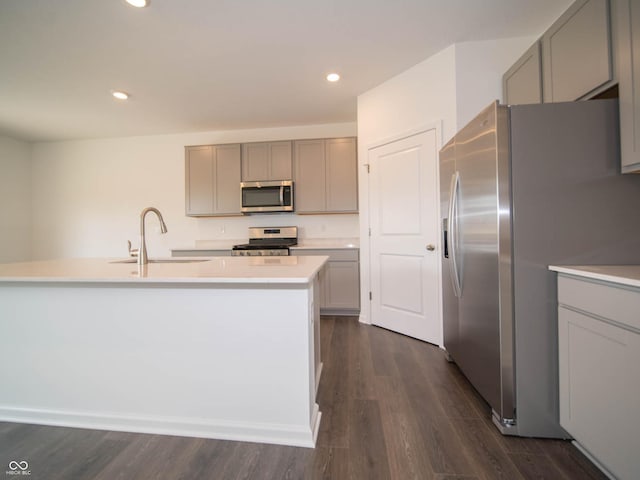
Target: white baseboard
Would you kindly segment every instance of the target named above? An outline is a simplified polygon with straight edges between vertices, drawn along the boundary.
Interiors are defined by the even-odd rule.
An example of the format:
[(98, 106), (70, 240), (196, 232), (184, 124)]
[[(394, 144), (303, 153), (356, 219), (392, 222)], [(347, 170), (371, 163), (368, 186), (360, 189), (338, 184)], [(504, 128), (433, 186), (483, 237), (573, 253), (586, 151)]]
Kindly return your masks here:
[(181, 436), (275, 444), (314, 448), (319, 429), (321, 414), (317, 402), (314, 406), (309, 426), (282, 425), (276, 424), (254, 424), (193, 418), (128, 416), (99, 413), (58, 411), (51, 410), (8, 407), (0, 407), (0, 421), (78, 428)]

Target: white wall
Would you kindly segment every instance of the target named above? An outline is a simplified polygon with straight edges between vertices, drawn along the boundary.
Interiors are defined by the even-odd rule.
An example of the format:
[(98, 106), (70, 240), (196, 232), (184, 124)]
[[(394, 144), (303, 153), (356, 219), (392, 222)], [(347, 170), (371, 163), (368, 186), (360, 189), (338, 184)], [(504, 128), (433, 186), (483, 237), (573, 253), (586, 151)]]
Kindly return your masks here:
[(0, 263), (30, 260), (31, 254), (31, 149), (30, 144), (7, 137), (0, 137)]
[(367, 163), (368, 151), (371, 146), (437, 125), (441, 132), (440, 147), (484, 107), (494, 100), (502, 98), (502, 75), (533, 42), (536, 38), (526, 37), (455, 44), (358, 97), (358, 137), (361, 253), (361, 321), (369, 323), (370, 319), (370, 303), (367, 295), (370, 290), (369, 246), (367, 241), (369, 224), (368, 211), (369, 190), (366, 169), (363, 165)]
[(147, 219), (147, 246), (151, 256), (168, 256), (172, 247), (194, 247), (194, 241), (224, 239), (247, 240), (247, 226), (278, 225), (299, 225), (301, 237), (357, 237), (359, 233), (358, 215), (320, 215), (308, 216), (289, 214), (264, 215), (243, 217), (194, 218), (185, 216), (184, 146), (190, 145), (347, 136), (357, 135), (355, 123), (150, 136), (42, 143), (33, 146), (33, 259), (80, 257), (126, 256), (126, 239), (138, 244), (140, 210), (148, 206), (155, 206), (161, 211), (168, 228), (168, 234), (160, 235), (157, 220), (150, 215)]

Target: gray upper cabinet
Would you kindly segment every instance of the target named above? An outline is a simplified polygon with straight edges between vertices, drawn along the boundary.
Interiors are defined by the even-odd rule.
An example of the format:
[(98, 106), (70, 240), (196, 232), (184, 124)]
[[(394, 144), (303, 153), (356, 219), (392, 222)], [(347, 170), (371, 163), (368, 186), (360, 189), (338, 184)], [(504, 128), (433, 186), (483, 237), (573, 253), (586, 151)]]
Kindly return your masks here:
[(326, 195), (325, 191), (326, 181), (325, 154), (325, 141), (321, 139), (317, 140), (294, 141), (294, 177), (295, 209), (297, 213), (316, 213), (326, 211)]
[(195, 146), (185, 147), (185, 179), (186, 215), (193, 216), (241, 215), (240, 195), (241, 161), (241, 148), (239, 144)]
[(247, 143), (242, 145), (242, 181), (288, 180), (292, 179), (292, 141), (282, 141), (279, 142)]
[(558, 19), (542, 37), (543, 81), (544, 102), (553, 102), (572, 101), (590, 96), (613, 84), (613, 73), (609, 8), (609, 0), (578, 0)]
[(614, 0), (613, 5), (613, 12), (614, 28), (616, 35), (616, 61), (619, 86), (620, 129), (621, 141), (621, 169), (623, 173), (640, 173), (640, 3), (635, 0)]
[(541, 49), (540, 42), (535, 42), (522, 56), (503, 76), (503, 83), (504, 103), (512, 105), (542, 103), (543, 99), (542, 92), (542, 71), (540, 49)]
[(297, 213), (357, 213), (358, 209), (357, 196), (357, 171), (356, 138), (351, 138), (304, 140), (294, 142), (294, 162), (295, 204)]
[(326, 203), (327, 211), (332, 212), (358, 212), (358, 206), (356, 144), (356, 138), (341, 138), (339, 139), (329, 139), (325, 141), (326, 177)]

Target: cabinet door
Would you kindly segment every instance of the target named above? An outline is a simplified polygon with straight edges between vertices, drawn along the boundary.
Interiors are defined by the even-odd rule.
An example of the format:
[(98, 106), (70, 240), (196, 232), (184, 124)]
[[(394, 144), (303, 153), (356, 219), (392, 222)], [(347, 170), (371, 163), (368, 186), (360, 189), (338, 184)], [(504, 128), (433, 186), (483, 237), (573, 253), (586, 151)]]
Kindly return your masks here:
[(540, 42), (536, 42), (525, 53), (503, 76), (503, 88), (504, 102), (511, 105), (528, 104), (537, 104), (542, 103), (542, 71), (540, 51)]
[(326, 140), (326, 211), (331, 212), (358, 212), (357, 173), (356, 144), (355, 138), (344, 138), (342, 139), (332, 139)]
[(296, 141), (294, 144), (294, 171), (295, 211), (298, 213), (323, 213), (326, 209), (326, 195), (325, 191), (326, 185), (325, 160), (325, 141), (321, 139), (319, 140), (310, 140)]
[(214, 210), (213, 179), (213, 146), (199, 146), (197, 147), (186, 147), (185, 154), (186, 159), (185, 164), (185, 179), (186, 215), (190, 215), (194, 216), (211, 214)]
[(240, 184), (240, 144), (235, 145), (221, 145), (186, 147), (185, 156), (185, 179), (186, 215), (191, 216), (241, 215)]
[(242, 181), (260, 181), (269, 180), (269, 143), (250, 143), (242, 145)]
[(640, 335), (620, 327), (561, 306), (559, 310), (559, 369), (560, 391), (560, 423), (571, 435), (617, 478), (636, 478), (640, 468), (640, 461), (636, 442), (637, 434), (640, 429), (640, 417), (637, 412), (640, 401), (640, 377), (637, 367), (640, 363)]
[(241, 192), (240, 188), (241, 170), (241, 151), (239, 143), (234, 145), (225, 145), (215, 146), (216, 160), (215, 158), (214, 185), (214, 214), (221, 215), (241, 215)]
[(609, 10), (609, 0), (578, 0), (562, 15), (542, 37), (543, 53), (543, 70), (544, 80), (543, 89), (545, 102), (573, 101), (583, 97), (613, 80), (611, 53)]
[(269, 180), (292, 180), (292, 144), (289, 140), (283, 142), (273, 142), (269, 144), (270, 155), (269, 170)]
[(290, 140), (281, 142), (251, 143), (242, 145), (242, 181), (288, 180), (292, 179), (292, 149)]
[(326, 273), (325, 302), (324, 307), (328, 309), (359, 309), (359, 299), (360, 295), (359, 288), (359, 267), (357, 262), (335, 262), (329, 261), (326, 267)]
[(616, 39), (616, 60), (619, 85), (620, 129), (621, 143), (621, 165), (623, 173), (640, 172), (640, 5), (637, 1), (623, 0), (616, 0), (614, 4)]

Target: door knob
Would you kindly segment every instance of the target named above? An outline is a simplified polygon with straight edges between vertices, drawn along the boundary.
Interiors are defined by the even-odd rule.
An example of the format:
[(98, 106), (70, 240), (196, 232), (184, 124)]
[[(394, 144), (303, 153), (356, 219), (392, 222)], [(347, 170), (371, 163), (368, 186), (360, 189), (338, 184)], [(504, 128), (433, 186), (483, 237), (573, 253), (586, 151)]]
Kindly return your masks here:
[(434, 251), (435, 249), (435, 245), (431, 244), (428, 244), (426, 247), (427, 250), (430, 251)]

